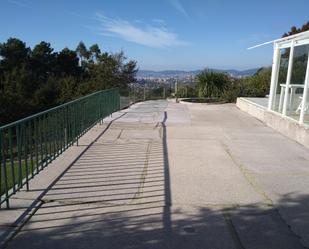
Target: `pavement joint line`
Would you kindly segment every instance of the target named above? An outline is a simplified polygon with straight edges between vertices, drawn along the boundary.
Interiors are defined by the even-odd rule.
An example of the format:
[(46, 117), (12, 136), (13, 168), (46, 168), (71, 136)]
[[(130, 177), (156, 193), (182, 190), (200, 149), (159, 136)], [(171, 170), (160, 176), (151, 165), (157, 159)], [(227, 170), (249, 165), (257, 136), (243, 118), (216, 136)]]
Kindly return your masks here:
[(128, 203), (127, 202), (119, 203), (115, 203), (111, 201), (102, 200), (94, 201), (83, 201), (75, 200), (77, 201), (72, 200), (68, 201), (66, 200), (48, 199), (43, 199), (44, 204), (51, 203), (57, 203), (67, 205), (75, 205), (92, 204), (103, 204), (102, 206), (113, 204), (111, 205), (116, 206), (121, 206), (128, 205)]
[(152, 142), (150, 142), (147, 147), (146, 154), (145, 163), (144, 161), (144, 166), (140, 179), (140, 183), (138, 187), (137, 191), (134, 195), (131, 201), (134, 202), (138, 199), (141, 198), (142, 198), (143, 194), (144, 186), (146, 178), (148, 173), (149, 161), (150, 154), (152, 146)]
[(274, 207), (273, 201), (272, 200), (267, 194), (259, 185), (256, 181), (256, 180), (253, 174), (250, 170), (245, 167), (235, 159), (228, 147), (224, 142), (220, 141), (225, 151), (231, 159), (238, 167), (243, 174), (248, 183), (250, 184), (255, 191), (256, 192), (263, 198), (265, 203), (270, 206), (273, 207)]
[(118, 141), (116, 140), (120, 139), (121, 136), (123, 132), (123, 129), (121, 129), (120, 132), (117, 137), (115, 141)]
[(222, 211), (222, 215), (224, 219), (228, 229), (229, 233), (230, 234), (236, 248), (237, 249), (245, 249), (245, 248), (242, 243), (237, 231), (230, 216), (230, 214), (226, 211)]
[(287, 227), (291, 234), (297, 238), (300, 242), (300, 243), (304, 249), (308, 249), (309, 248), (305, 246), (302, 242), (302, 237), (297, 234), (287, 222), (282, 216), (280, 212), (277, 208), (274, 208), (274, 212), (276, 213), (278, 217)]
[[(22, 197), (24, 198), (17, 197), (13, 197), (10, 199), (21, 200), (26, 200), (33, 201), (37, 199), (35, 198), (26, 198)], [(26, 191), (25, 190), (25, 192), (26, 192)]]
[[(147, 202), (139, 203), (126, 203), (125, 205), (117, 203), (108, 203), (106, 203), (110, 205), (95, 205), (93, 204), (102, 204), (102, 202), (98, 203), (92, 203), (93, 205), (93, 208), (101, 208), (122, 207), (126, 207), (146, 205), (152, 204), (157, 203), (155, 204), (160, 203), (164, 201), (145, 201)], [(68, 211), (57, 211), (51, 213), (55, 214), (56, 213), (71, 212), (70, 210)], [(70, 203), (72, 204), (66, 203), (62, 203), (67, 206), (73, 206), (76, 204)], [(85, 208), (79, 209), (79, 211), (83, 211), (88, 210), (89, 207)], [(80, 205), (88, 204), (89, 203), (80, 203)], [(62, 207), (63, 205), (59, 205), (55, 207)], [(43, 215), (46, 215), (48, 213), (43, 213)], [(113, 204), (111, 205), (109, 204)], [(47, 208), (49, 208), (48, 206)], [(40, 215), (42, 215), (41, 213)]]
[(256, 182), (252, 172), (244, 167), (242, 164), (238, 163), (238, 162), (233, 156), (227, 145), (221, 141), (221, 143), (226, 152), (235, 164), (239, 167), (245, 178), (255, 191), (263, 197), (266, 205), (273, 209), (276, 214), (277, 212), (278, 217), (286, 226), (292, 235), (299, 240), (304, 249), (308, 249), (308, 247), (305, 247), (303, 243), (302, 242), (302, 237), (297, 234), (283, 217), (278, 209), (274, 204), (272, 200), (260, 186)]

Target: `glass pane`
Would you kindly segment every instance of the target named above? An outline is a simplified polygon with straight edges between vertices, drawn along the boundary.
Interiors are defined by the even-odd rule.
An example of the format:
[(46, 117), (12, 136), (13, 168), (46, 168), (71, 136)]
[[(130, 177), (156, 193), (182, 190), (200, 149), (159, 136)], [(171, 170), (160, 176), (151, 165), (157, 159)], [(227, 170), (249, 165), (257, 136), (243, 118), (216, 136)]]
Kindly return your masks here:
[(304, 84), (306, 72), (308, 57), (309, 48), (309, 44), (305, 45), (294, 47), (293, 65), (292, 70), (291, 80), (289, 90), (288, 100), (287, 107), (287, 116), (288, 116), (298, 121), (299, 120), (302, 104), (302, 100), (304, 89)]
[(283, 103), (284, 95), (284, 86), (286, 82), (287, 76), (288, 65), (290, 52), (290, 48), (286, 48), (288, 49), (281, 49), (280, 52), (280, 59), (278, 81), (276, 85), (274, 98), (272, 110), (280, 112), (282, 112)]

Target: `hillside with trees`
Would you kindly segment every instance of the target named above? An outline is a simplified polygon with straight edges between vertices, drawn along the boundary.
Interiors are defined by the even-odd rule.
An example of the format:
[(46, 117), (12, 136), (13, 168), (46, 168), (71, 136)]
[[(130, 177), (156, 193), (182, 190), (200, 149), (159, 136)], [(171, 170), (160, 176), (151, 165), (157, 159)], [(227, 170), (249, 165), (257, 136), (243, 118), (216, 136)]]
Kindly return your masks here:
[(134, 81), (137, 70), (137, 66), (136, 61), (128, 60), (122, 51), (114, 54), (102, 52), (97, 43), (87, 48), (83, 42), (79, 43), (75, 51), (65, 48), (58, 52), (53, 49), (51, 44), (43, 41), (31, 48), (27, 46), (25, 42), (15, 38), (10, 38), (5, 42), (0, 44), (0, 125), (8, 123), (35, 113), (55, 106), (96, 91), (114, 87), (119, 87), (122, 93), (128, 92), (128, 83)]

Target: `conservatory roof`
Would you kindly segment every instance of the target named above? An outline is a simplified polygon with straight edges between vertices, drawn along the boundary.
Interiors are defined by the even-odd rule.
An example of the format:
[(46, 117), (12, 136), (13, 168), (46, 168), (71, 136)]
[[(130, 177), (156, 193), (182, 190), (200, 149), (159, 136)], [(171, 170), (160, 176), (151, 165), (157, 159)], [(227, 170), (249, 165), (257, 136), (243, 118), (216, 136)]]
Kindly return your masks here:
[(294, 41), (294, 45), (297, 46), (307, 44), (309, 44), (309, 31), (305, 31), (300, 33), (277, 39), (262, 43), (248, 48), (249, 50), (252, 49), (272, 43), (277, 45), (280, 48), (286, 48), (291, 46), (292, 42), (293, 41)]

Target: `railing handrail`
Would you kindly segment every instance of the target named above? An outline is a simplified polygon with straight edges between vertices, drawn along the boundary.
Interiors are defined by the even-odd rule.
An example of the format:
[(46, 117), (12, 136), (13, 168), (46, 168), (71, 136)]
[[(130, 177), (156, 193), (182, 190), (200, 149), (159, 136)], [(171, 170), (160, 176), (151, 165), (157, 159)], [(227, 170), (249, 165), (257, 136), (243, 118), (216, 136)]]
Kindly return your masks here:
[(92, 93), (76, 99), (60, 105), (53, 107), (48, 109), (26, 117), (1, 126), (0, 125), (0, 130), (6, 129), (19, 124), (23, 122), (28, 121), (32, 119), (36, 118), (42, 115), (49, 113), (49, 112), (57, 110), (67, 106), (76, 102), (78, 102), (84, 99), (92, 96), (103, 92), (107, 92), (112, 91), (117, 89), (119, 88), (113, 88), (104, 90), (97, 91)]
[(95, 92), (63, 104), (32, 115), (0, 127), (0, 208), (5, 201), (8, 209), (10, 197), (25, 186), (29, 191), (29, 181), (67, 149), (74, 144), (78, 145), (78, 140), (92, 127), (98, 123), (102, 123), (104, 118), (116, 111), (120, 110), (120, 99), (118, 87)]

